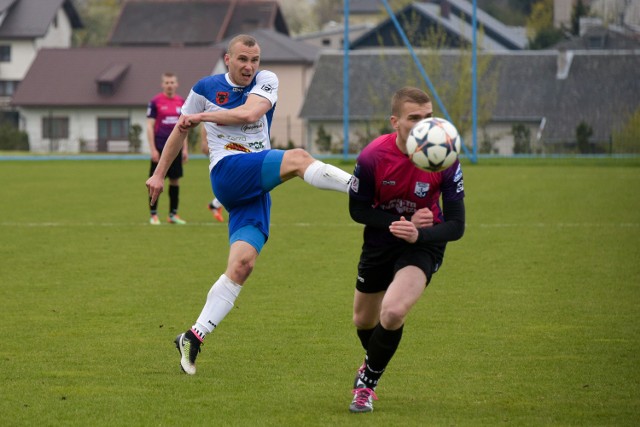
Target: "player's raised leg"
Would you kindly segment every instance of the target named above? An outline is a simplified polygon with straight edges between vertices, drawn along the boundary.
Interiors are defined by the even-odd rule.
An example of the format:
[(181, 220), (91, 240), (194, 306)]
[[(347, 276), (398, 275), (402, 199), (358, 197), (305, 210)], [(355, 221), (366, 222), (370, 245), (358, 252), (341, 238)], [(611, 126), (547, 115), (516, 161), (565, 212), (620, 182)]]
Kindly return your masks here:
[(283, 182), (296, 176), (301, 178), (311, 185), (318, 188), (343, 192), (347, 194), (352, 175), (339, 168), (315, 159), (309, 153), (302, 149), (293, 149), (285, 151), (280, 168), (280, 176)]

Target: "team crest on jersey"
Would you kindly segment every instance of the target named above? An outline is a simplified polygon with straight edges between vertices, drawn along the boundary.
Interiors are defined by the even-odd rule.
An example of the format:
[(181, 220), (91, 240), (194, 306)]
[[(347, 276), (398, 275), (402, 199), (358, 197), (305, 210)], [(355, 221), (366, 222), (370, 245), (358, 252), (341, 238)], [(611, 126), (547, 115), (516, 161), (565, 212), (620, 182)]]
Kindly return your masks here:
[(223, 105), (227, 103), (229, 99), (229, 92), (226, 92), (220, 91), (216, 93), (216, 103), (219, 105)]
[(429, 189), (430, 185), (429, 183), (420, 182), (416, 182), (414, 193), (417, 197), (422, 198), (426, 197), (427, 193)]

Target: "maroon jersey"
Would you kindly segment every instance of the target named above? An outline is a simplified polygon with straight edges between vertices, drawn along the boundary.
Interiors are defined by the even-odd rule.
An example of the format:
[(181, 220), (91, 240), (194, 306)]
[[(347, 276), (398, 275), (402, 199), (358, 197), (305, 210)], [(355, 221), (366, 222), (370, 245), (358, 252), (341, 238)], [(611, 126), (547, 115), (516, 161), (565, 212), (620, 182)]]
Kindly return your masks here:
[(155, 145), (158, 150), (162, 150), (166, 142), (181, 114), (181, 109), (184, 102), (183, 98), (176, 94), (172, 98), (168, 97), (163, 93), (159, 93), (149, 102), (147, 110), (147, 118), (151, 118), (155, 119), (154, 131)]
[[(419, 209), (426, 207), (433, 211), (435, 225), (444, 221), (439, 199), (454, 201), (464, 198), (464, 190), (461, 166), (457, 160), (450, 168), (436, 173), (424, 171), (413, 165), (408, 156), (400, 151), (396, 144), (397, 133), (381, 135), (365, 147), (358, 157), (349, 196), (356, 200), (370, 202), (374, 208), (396, 215), (402, 215), (408, 218)], [(388, 230), (367, 228), (364, 235), (376, 240), (389, 241), (391, 234)]]

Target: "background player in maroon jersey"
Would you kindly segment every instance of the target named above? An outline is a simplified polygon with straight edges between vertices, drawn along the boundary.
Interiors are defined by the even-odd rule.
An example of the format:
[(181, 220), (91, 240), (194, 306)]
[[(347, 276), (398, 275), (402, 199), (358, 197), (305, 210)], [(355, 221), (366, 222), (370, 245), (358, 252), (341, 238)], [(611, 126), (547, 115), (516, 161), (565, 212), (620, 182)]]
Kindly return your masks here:
[[(176, 93), (178, 85), (178, 78), (172, 73), (163, 73), (161, 81), (162, 92), (153, 97), (147, 107), (147, 134), (151, 157), (151, 163), (149, 176), (152, 176), (157, 166), (166, 142), (181, 114), (181, 108), (184, 103), (184, 99)], [(168, 170), (170, 207), (168, 222), (175, 224), (187, 224), (178, 216), (179, 196), (179, 180), (183, 175), (183, 169), (182, 164), (188, 160), (188, 146), (187, 139), (185, 136), (180, 156), (176, 156)], [(157, 213), (158, 201), (156, 199), (150, 206), (150, 224), (159, 226), (160, 222)]]
[(432, 277), (442, 263), (447, 242), (462, 238), (465, 225), (464, 190), (461, 164), (457, 161), (449, 168), (435, 174), (416, 168), (407, 156), (406, 139), (411, 129), (418, 121), (432, 116), (432, 104), (428, 95), (420, 89), (407, 87), (397, 91), (392, 98), (392, 114), (389, 120), (395, 132), (378, 137), (365, 147), (358, 157), (350, 190), (349, 211), (354, 220), (365, 225), (363, 246), (359, 263), (354, 300), (353, 317), (358, 336), (365, 351), (365, 360), (358, 372), (354, 384), (354, 396), (349, 410), (353, 412), (369, 412), (373, 410), (373, 400), (377, 398), (374, 391), (381, 376), (399, 345), (406, 316), (421, 296)]

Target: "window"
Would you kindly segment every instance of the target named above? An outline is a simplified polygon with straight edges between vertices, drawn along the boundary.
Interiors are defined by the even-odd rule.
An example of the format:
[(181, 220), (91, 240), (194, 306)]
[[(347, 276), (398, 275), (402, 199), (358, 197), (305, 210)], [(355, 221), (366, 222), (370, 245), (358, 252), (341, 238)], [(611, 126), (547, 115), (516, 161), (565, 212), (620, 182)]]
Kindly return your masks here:
[(113, 84), (104, 82), (99, 82), (98, 85), (98, 92), (100, 95), (104, 95), (109, 96), (114, 94), (114, 89)]
[(9, 45), (0, 45), (0, 62), (10, 62), (11, 60), (11, 46)]
[(7, 96), (9, 97), (13, 96), (18, 87), (19, 81), (14, 81), (0, 80), (0, 96)]
[(52, 139), (65, 139), (69, 137), (69, 119), (66, 117), (43, 117), (42, 122), (42, 134), (43, 138)]
[(128, 140), (129, 126), (129, 118), (98, 118), (98, 139), (106, 141), (109, 140)]

